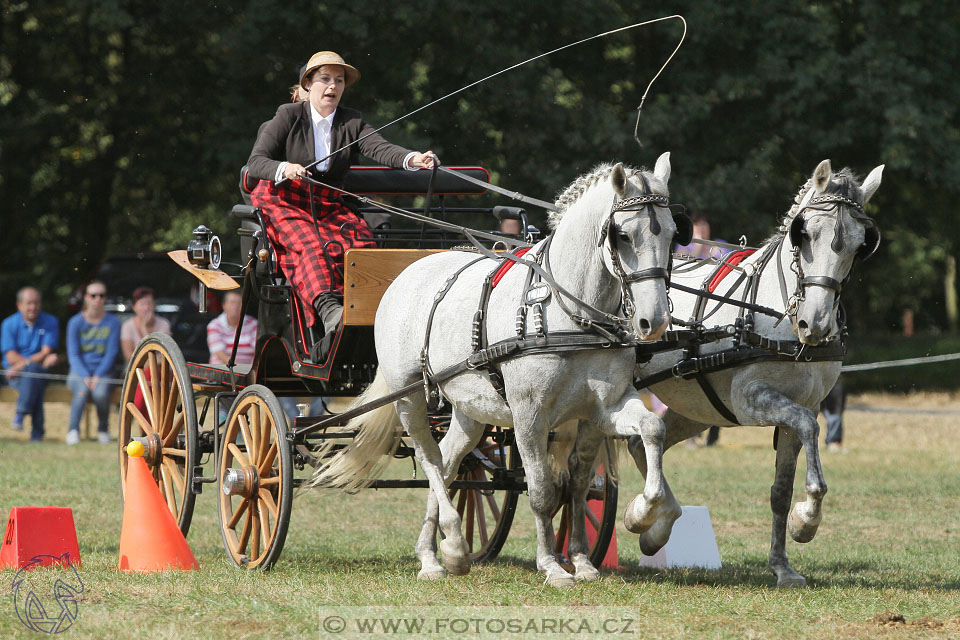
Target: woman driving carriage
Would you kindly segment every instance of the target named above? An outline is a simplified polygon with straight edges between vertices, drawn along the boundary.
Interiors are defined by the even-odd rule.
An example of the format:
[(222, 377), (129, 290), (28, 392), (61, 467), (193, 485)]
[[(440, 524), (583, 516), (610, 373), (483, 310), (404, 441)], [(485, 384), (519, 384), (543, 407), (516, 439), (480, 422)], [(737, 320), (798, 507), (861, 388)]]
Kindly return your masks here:
[[(261, 208), (268, 238), (276, 251), (278, 264), (303, 303), (315, 309), (324, 329), (324, 339), (315, 344), (311, 356), (315, 363), (324, 358), (342, 317), (343, 307), (339, 297), (343, 289), (342, 276), (336, 271), (343, 265), (343, 252), (338, 249), (326, 249), (330, 262), (324, 256), (326, 243), (335, 242), (344, 247), (372, 247), (372, 233), (364, 221), (343, 204), (338, 191), (310, 184), (301, 178), (308, 175), (328, 185), (339, 187), (358, 152), (375, 161), (389, 166), (414, 170), (433, 167), (433, 152), (418, 153), (390, 143), (374, 131), (359, 111), (338, 106), (345, 89), (359, 80), (361, 73), (333, 51), (321, 51), (310, 57), (299, 82), (309, 100), (281, 105), (273, 119), (263, 126), (248, 160), (249, 177), (261, 180), (251, 194), (252, 205)], [(308, 312), (307, 323), (312, 326), (315, 320)]]

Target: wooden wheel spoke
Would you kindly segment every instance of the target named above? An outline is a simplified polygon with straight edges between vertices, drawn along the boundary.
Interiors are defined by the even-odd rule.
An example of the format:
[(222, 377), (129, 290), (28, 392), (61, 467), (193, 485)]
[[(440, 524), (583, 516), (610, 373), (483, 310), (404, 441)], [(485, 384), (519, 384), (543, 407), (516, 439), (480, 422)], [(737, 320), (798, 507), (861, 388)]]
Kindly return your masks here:
[[(237, 419), (239, 425), (246, 450), (249, 456), (244, 459), (253, 460), (255, 451), (253, 447), (253, 443), (246, 415), (242, 414), (238, 414)], [(244, 462), (245, 466), (251, 462)]]
[(167, 364), (166, 359), (158, 356), (159, 378), (157, 378), (158, 385), (157, 392), (159, 413), (158, 418), (160, 426), (159, 433), (163, 436), (169, 428), (173, 413), (173, 407), (171, 407), (171, 401), (176, 399), (177, 394), (177, 385), (169, 379), (170, 368)]
[(127, 402), (126, 407), (129, 412), (140, 425), (142, 431), (147, 435), (154, 433), (154, 429), (147, 419), (142, 414), (133, 402)]
[(228, 449), (242, 466), (248, 466), (249, 462), (247, 458), (243, 452), (239, 448), (235, 443), (231, 442), (227, 446)]
[(281, 479), (280, 476), (273, 476), (275, 477), (264, 478), (259, 481), (260, 487), (266, 486), (270, 486), (280, 484)]
[[(241, 500), (239, 505), (232, 515), (226, 526), (227, 529), (234, 529), (249, 505), (248, 500)], [(229, 505), (229, 501), (227, 504)]]
[(185, 480), (175, 462), (171, 458), (164, 457), (163, 461), (163, 465), (179, 491), (181, 495), (185, 493)]
[(243, 553), (246, 548), (249, 541), (252, 530), (254, 515), (248, 507), (245, 521), (238, 544), (238, 552)]
[(175, 495), (173, 485), (173, 481), (170, 477), (166, 468), (161, 465), (160, 469), (162, 485), (164, 496), (170, 510), (175, 519), (177, 518), (177, 508), (178, 502)]
[(566, 540), (568, 534), (569, 508), (565, 503), (562, 507), (560, 521), (556, 531), (554, 551), (559, 554), (563, 552), (564, 543)]
[(496, 501), (494, 494), (489, 493), (484, 496), (492, 513), (494, 522), (499, 522), (501, 518), (501, 513)]
[(465, 512), (465, 507), (467, 499), (468, 490), (464, 489), (459, 490), (459, 494), (457, 506), (456, 508), (459, 515), (460, 515), (462, 519)]
[(248, 448), (251, 464), (257, 465), (261, 456), (260, 447), (261, 425), (261, 405), (258, 403), (254, 403), (251, 410), (248, 414), (251, 418), (249, 429), (250, 440)]
[(259, 475), (265, 475), (272, 466), (278, 452), (278, 445), (277, 441), (274, 441), (266, 452), (263, 460), (259, 463), (258, 470)]
[(469, 549), (473, 550), (473, 537), (475, 520), (476, 504), (476, 491), (471, 490), (465, 492), (467, 495), (467, 506), (466, 521), (467, 525), (466, 536), (467, 545)]
[(169, 447), (162, 447), (162, 454), (165, 456), (173, 456), (177, 457), (186, 458), (187, 454), (186, 450), (182, 449), (175, 448)]
[(166, 436), (163, 437), (162, 447), (166, 448), (171, 446), (174, 442), (179, 434), (184, 424), (184, 414), (180, 412), (177, 416)]
[[(271, 441), (271, 434), (273, 431), (272, 419), (265, 419), (262, 424), (261, 436), (259, 437), (260, 455), (258, 461), (262, 467), (262, 463), (269, 454), (269, 451), (275, 447), (277, 440)], [(269, 418), (269, 414), (265, 417)], [(268, 448), (268, 442), (270, 446)]]
[[(474, 504), (479, 533), (480, 537), (481, 545), (484, 546), (488, 543), (488, 538), (486, 522), (486, 517), (482, 497), (482, 491), (476, 491), (474, 498)], [(475, 474), (478, 480), (484, 480), (482, 471), (478, 469)]]
[(137, 377), (141, 393), (151, 425), (150, 432), (156, 431), (152, 425), (156, 425), (155, 414), (151, 385), (146, 378), (143, 369), (137, 368), (135, 373)]
[(157, 362), (157, 353), (152, 351), (147, 354), (147, 358), (150, 376), (149, 380), (152, 393), (152, 397), (154, 412), (152, 416), (154, 425), (159, 425), (162, 417), (159, 413), (162, 409), (160, 379)]
[(251, 517), (251, 530), (252, 536), (250, 557), (254, 560), (258, 558), (260, 554), (261, 530), (262, 530), (259, 511), (259, 507), (254, 508), (253, 504), (249, 510)]
[(265, 504), (268, 510), (275, 520), (278, 518), (278, 508), (271, 493), (265, 489), (261, 488), (259, 491), (260, 500)]
[(589, 521), (595, 531), (599, 531), (601, 525), (600, 520), (589, 506), (589, 503), (585, 511), (586, 517)]
[(179, 386), (174, 380), (169, 390), (169, 394), (164, 405), (164, 411), (159, 432), (165, 440), (170, 431), (175, 421), (178, 417), (182, 417), (182, 413), (177, 416), (176, 409), (176, 405), (181, 396)]
[(260, 536), (262, 543), (266, 550), (269, 546), (271, 542), (270, 528), (268, 516), (264, 514), (263, 500), (258, 498), (257, 503), (258, 518), (260, 525)]

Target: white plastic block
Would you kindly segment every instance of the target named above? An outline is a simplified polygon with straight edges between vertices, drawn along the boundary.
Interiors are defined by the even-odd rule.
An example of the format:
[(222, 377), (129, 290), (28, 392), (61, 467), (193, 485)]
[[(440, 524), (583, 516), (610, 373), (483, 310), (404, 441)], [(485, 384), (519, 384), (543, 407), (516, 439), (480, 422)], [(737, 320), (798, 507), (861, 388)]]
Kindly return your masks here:
[(721, 560), (708, 508), (704, 506), (683, 506), (681, 516), (674, 524), (670, 538), (665, 546), (652, 556), (642, 556), (638, 566), (663, 569), (668, 568), (688, 568), (721, 569)]

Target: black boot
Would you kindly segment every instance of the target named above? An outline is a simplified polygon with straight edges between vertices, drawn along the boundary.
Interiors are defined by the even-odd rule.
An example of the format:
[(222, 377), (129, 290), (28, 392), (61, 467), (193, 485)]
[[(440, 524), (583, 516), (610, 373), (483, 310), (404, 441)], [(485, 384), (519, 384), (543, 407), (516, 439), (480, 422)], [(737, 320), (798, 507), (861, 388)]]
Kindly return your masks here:
[(343, 306), (333, 293), (325, 293), (319, 295), (314, 302), (314, 307), (324, 329), (324, 336), (314, 344), (311, 350), (311, 359), (316, 365), (325, 362), (342, 319)]

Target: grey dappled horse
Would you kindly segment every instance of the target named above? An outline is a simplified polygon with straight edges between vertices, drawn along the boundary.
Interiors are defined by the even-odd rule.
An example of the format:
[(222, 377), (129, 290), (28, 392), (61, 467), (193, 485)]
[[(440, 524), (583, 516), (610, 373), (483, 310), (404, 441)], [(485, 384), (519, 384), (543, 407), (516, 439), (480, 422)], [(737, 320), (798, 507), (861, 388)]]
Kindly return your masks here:
[[(549, 431), (584, 419), (596, 424), (603, 435), (637, 436), (644, 442), (649, 471), (643, 494), (635, 499), (639, 527), (652, 525), (664, 496), (661, 469), (664, 423), (646, 408), (631, 382), (636, 361), (631, 347), (525, 354), (500, 363), (505, 399), (499, 394), (484, 371), (468, 371), (439, 384), (443, 396), (452, 407), (451, 425), (439, 447), (428, 426), (426, 394), (416, 393), (355, 419), (361, 430), (355, 442), (320, 472), (317, 481), (328, 486), (359, 486), (396, 439), (396, 416), (409, 434), (431, 489), (423, 531), (416, 546), (424, 580), (469, 572), (470, 562), (459, 516), (446, 491), (464, 455), (477, 444), (487, 423), (512, 428), (523, 463), (538, 534), (537, 566), (551, 586), (571, 585), (575, 579), (561, 567), (553, 551), (554, 537), (552, 518), (558, 499), (559, 483), (547, 455)], [(653, 174), (606, 164), (579, 178), (558, 199), (558, 211), (552, 215), (553, 239), (537, 244), (526, 257), (538, 256), (557, 284), (598, 311), (617, 315), (624, 295), (634, 301), (629, 319), (631, 332), (642, 340), (656, 341), (670, 321), (664, 281), (676, 225), (665, 203), (670, 172), (669, 153), (658, 158)], [(481, 299), (482, 283), (497, 263), (481, 259), (469, 252), (449, 251), (421, 259), (402, 272), (388, 288), (377, 310), (375, 330), (379, 367), (375, 381), (357, 401), (358, 405), (423, 379), (421, 349), (430, 368), (436, 372), (466, 360), (474, 350), (471, 324)], [(527, 268), (514, 266), (491, 292), (485, 322), (490, 345), (516, 336), (517, 310), (526, 287)], [(542, 303), (546, 331), (582, 331), (564, 306), (591, 318), (584, 305), (554, 290)], [(594, 579), (598, 575), (585, 555), (570, 548), (578, 579)], [(439, 544), (444, 567), (437, 562), (435, 529), (438, 524), (445, 538)], [(448, 288), (429, 319), (434, 302), (446, 279)], [(628, 210), (619, 208), (636, 201), (647, 203)], [(447, 279), (462, 269), (452, 283)], [(432, 329), (427, 343), (428, 321)]]
[[(777, 427), (776, 477), (770, 493), (773, 522), (769, 566), (780, 586), (803, 586), (806, 580), (790, 567), (785, 550), (786, 529), (798, 543), (812, 540), (821, 521), (821, 504), (827, 489), (819, 459), (817, 409), (840, 375), (840, 360), (806, 362), (801, 359), (757, 362), (704, 375), (720, 401), (737, 418), (735, 423), (719, 412), (694, 380), (671, 377), (649, 388), (670, 408), (664, 418), (667, 428), (665, 449), (703, 431), (709, 426), (763, 425)], [(873, 222), (861, 210), (880, 185), (883, 165), (873, 169), (860, 186), (848, 169), (833, 174), (829, 160), (824, 160), (799, 192), (778, 233), (738, 266), (749, 274), (767, 250), (775, 252), (760, 274), (755, 303), (788, 313), (778, 326), (775, 318), (755, 313), (755, 332), (771, 340), (796, 341), (810, 346), (827, 344), (839, 338), (838, 313), (840, 287), (847, 279), (858, 255), (868, 256), (879, 244), (879, 235)], [(652, 555), (666, 544), (674, 522), (681, 514), (681, 507), (665, 483), (666, 500), (653, 527), (635, 527), (627, 517), (626, 527), (639, 533), (643, 553)], [(790, 513), (795, 471), (801, 445), (806, 454), (806, 501), (798, 502)], [(673, 289), (670, 294), (674, 318), (691, 318), (699, 297)], [(698, 288), (715, 266), (704, 262), (699, 268), (673, 274), (670, 281)], [(659, 354), (637, 372), (641, 378), (673, 366), (680, 358), (678, 351)], [(725, 303), (709, 319), (711, 325), (733, 324), (742, 310)], [(581, 425), (583, 442), (576, 443), (587, 459), (599, 436)], [(645, 472), (644, 444), (632, 437), (628, 445), (641, 472)], [(740, 297), (743, 290), (728, 292), (738, 277), (735, 272), (724, 279), (715, 293)], [(731, 339), (702, 346), (701, 355), (731, 348)], [(581, 470), (571, 469), (571, 478), (592, 477), (592, 464)], [(719, 303), (707, 301), (707, 313)], [(794, 248), (799, 248), (796, 265)], [(574, 530), (571, 535), (586, 535)]]

